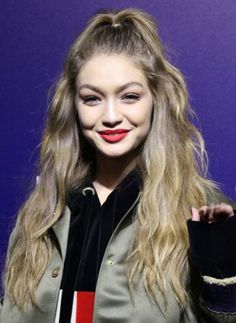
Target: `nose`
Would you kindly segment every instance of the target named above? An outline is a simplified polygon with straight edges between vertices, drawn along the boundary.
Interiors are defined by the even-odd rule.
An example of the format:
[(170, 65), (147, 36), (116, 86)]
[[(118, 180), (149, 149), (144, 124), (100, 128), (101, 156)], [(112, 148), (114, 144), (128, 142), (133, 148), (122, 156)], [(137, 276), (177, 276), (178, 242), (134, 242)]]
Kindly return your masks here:
[(113, 100), (109, 100), (106, 104), (104, 108), (104, 111), (102, 117), (102, 121), (103, 125), (108, 126), (114, 126), (122, 122), (122, 114), (119, 108), (119, 104)]

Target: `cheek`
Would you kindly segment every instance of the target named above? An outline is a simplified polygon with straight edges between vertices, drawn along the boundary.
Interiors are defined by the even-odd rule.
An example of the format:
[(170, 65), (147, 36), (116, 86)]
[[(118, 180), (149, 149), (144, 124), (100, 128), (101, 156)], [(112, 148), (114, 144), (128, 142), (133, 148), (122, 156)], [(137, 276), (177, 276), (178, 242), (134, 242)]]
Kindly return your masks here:
[(77, 109), (78, 113), (78, 117), (80, 126), (82, 130), (85, 129), (89, 129), (93, 128), (97, 121), (97, 117), (93, 110), (93, 112), (88, 109), (79, 108)]
[(135, 111), (134, 110), (131, 116), (130, 114), (130, 120), (132, 119), (134, 123), (137, 126), (149, 129), (151, 125), (152, 113), (152, 106), (148, 105), (149, 106), (143, 106), (139, 107), (139, 109)]
[(147, 109), (143, 109), (143, 113), (140, 116), (139, 121), (140, 131), (142, 128), (142, 135), (146, 137), (148, 134), (151, 128), (152, 120), (152, 113), (153, 109), (151, 107)]

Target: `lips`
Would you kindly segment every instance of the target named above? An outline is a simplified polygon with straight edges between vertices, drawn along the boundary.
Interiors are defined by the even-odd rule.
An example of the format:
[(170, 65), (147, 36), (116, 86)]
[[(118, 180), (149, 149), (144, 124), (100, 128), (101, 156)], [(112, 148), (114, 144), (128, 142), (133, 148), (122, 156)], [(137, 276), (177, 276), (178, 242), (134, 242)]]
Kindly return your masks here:
[(109, 134), (107, 135), (112, 134), (119, 134), (128, 132), (130, 130), (124, 129), (116, 129), (112, 130), (111, 129), (107, 130), (99, 131), (100, 134)]
[(108, 129), (110, 130), (106, 130), (100, 131), (98, 132), (101, 137), (106, 141), (112, 143), (118, 142), (125, 138), (127, 135), (129, 131), (130, 130), (124, 129), (116, 129), (112, 130)]

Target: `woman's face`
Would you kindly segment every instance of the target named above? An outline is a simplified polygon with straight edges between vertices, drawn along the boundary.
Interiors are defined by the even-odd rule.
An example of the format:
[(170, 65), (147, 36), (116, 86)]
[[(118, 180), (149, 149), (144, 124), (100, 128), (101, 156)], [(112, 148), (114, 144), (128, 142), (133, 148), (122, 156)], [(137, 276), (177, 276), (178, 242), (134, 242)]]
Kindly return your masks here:
[(134, 158), (138, 156), (140, 146), (147, 136), (150, 129), (153, 101), (146, 79), (142, 71), (136, 67), (130, 58), (124, 55), (118, 54), (111, 55), (103, 54), (99, 54), (91, 58), (82, 68), (78, 76), (77, 83), (77, 88), (76, 103), (81, 130), (85, 138), (95, 149), (97, 157), (104, 156), (111, 158)]

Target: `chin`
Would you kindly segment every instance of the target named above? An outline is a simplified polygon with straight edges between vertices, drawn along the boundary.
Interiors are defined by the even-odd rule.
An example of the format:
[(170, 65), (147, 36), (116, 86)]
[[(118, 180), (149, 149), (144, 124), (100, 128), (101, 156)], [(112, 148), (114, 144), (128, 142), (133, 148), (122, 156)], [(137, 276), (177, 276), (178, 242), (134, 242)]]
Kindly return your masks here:
[(115, 160), (122, 159), (127, 159), (125, 158), (132, 159), (136, 157), (136, 154), (135, 149), (131, 149), (131, 150), (118, 151), (112, 150), (114, 151), (102, 151), (100, 150), (99, 152), (103, 157)]
[(104, 157), (118, 159), (116, 158), (121, 158), (127, 156), (127, 154), (123, 153), (125, 154), (119, 153), (108, 153), (102, 152), (102, 154)]

